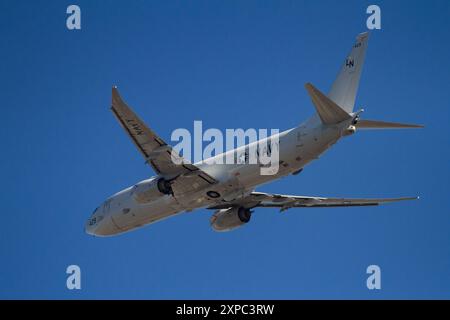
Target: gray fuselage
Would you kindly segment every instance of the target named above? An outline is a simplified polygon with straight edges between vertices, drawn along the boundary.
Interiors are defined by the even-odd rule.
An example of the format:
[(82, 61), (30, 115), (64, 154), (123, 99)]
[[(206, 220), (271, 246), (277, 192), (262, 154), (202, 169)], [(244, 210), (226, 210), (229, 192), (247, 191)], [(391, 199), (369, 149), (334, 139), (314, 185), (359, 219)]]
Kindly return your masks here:
[[(279, 160), (278, 173), (271, 175), (262, 175), (260, 169), (261, 165), (244, 163), (230, 164), (207, 164), (221, 157), (226, 157), (228, 153), (235, 153), (238, 159), (251, 145), (243, 146), (216, 156), (195, 165), (220, 182), (209, 188), (188, 194), (176, 195), (157, 193), (143, 200), (137, 196), (137, 191), (141, 185), (154, 183), (160, 177), (156, 176), (140, 182), (113, 195), (100, 205), (86, 223), (86, 232), (99, 236), (109, 236), (118, 234), (141, 227), (180, 213), (206, 207), (211, 207), (232, 202), (246, 195), (258, 186), (299, 171), (312, 161), (316, 159), (343, 136), (346, 129), (351, 123), (346, 122), (335, 125), (324, 125), (316, 115), (297, 127), (278, 134), (278, 143), (272, 147), (279, 148)], [(213, 198), (205, 193), (212, 190), (221, 196)]]

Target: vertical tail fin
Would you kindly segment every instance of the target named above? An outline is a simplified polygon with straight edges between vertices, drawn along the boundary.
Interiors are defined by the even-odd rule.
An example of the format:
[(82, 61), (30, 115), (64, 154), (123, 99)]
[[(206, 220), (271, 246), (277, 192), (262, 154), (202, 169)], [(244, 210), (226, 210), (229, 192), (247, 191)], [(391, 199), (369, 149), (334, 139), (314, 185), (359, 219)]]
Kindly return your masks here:
[(369, 34), (366, 32), (358, 35), (350, 53), (346, 58), (337, 77), (334, 82), (328, 97), (333, 100), (336, 104), (349, 113), (353, 111), (354, 105), (359, 83), (361, 73), (364, 62), (368, 39)]

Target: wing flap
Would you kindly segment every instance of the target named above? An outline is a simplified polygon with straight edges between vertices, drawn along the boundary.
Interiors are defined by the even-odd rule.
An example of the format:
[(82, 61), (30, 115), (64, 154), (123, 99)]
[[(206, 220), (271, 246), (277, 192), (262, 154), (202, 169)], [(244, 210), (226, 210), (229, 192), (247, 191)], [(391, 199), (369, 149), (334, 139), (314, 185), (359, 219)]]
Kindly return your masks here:
[[(274, 207), (278, 208), (282, 211), (292, 208), (332, 207), (341, 207), (364, 206), (374, 206), (386, 203), (409, 200), (415, 200), (419, 197), (381, 198), (335, 198), (317, 197), (305, 196), (283, 195), (257, 192), (253, 192), (241, 199), (232, 205), (236, 205), (243, 206), (247, 208), (262, 207)], [(220, 209), (222, 208), (217, 207), (216, 207), (210, 209)], [(231, 207), (229, 203), (227, 207)]]
[(417, 199), (417, 197), (386, 198), (337, 198), (315, 197), (301, 196), (283, 195), (259, 193), (253, 193), (260, 198), (259, 207), (279, 207), (282, 209), (286, 209), (296, 207), (339, 207), (362, 206), (372, 206), (392, 202)]

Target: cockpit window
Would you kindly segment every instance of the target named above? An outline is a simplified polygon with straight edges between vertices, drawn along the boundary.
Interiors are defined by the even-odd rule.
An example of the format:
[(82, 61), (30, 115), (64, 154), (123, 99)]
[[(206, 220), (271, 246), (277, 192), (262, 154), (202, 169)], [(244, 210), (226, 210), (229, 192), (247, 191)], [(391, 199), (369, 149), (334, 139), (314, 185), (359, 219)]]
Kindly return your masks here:
[(98, 206), (97, 208), (95, 208), (92, 214), (93, 215), (96, 213), (99, 208)]
[(96, 224), (97, 220), (97, 218), (96, 217), (89, 219), (89, 222), (88, 222), (90, 226), (92, 226)]
[(101, 221), (102, 219), (103, 221), (103, 216), (99, 215), (99, 216), (94, 217), (88, 220), (89, 225), (92, 226)]
[(103, 213), (107, 213), (109, 211), (112, 199), (109, 199), (105, 201), (103, 205)]

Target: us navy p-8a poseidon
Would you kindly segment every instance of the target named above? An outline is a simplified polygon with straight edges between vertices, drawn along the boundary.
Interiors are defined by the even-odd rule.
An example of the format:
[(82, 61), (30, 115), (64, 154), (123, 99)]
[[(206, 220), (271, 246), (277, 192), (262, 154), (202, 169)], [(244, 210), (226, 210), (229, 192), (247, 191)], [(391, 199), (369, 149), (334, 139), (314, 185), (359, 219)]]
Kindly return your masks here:
[(111, 236), (138, 228), (177, 214), (200, 208), (215, 210), (210, 219), (211, 227), (217, 231), (229, 231), (249, 222), (253, 211), (259, 207), (276, 207), (282, 210), (294, 208), (361, 206), (369, 206), (396, 201), (417, 199), (418, 197), (363, 199), (271, 194), (254, 191), (257, 186), (300, 171), (343, 137), (354, 134), (357, 130), (365, 129), (419, 128), (423, 126), (360, 119), (361, 110), (354, 112), (353, 110), (368, 41), (368, 32), (358, 35), (349, 55), (345, 59), (338, 75), (327, 96), (308, 82), (305, 86), (317, 113), (298, 127), (290, 129), (267, 138), (269, 142), (278, 140), (276, 147), (279, 154), (279, 171), (273, 175), (261, 175), (260, 165), (244, 163), (222, 164), (218, 161), (208, 161), (226, 157), (230, 153), (239, 155), (249, 149), (249, 145), (245, 145), (194, 164), (187, 161), (176, 162), (172, 160), (182, 158), (177, 152), (150, 129), (131, 109), (121, 98), (116, 87), (112, 89), (112, 111), (121, 125), (157, 175), (119, 192), (103, 202), (86, 222), (85, 229), (88, 234), (99, 236)]

